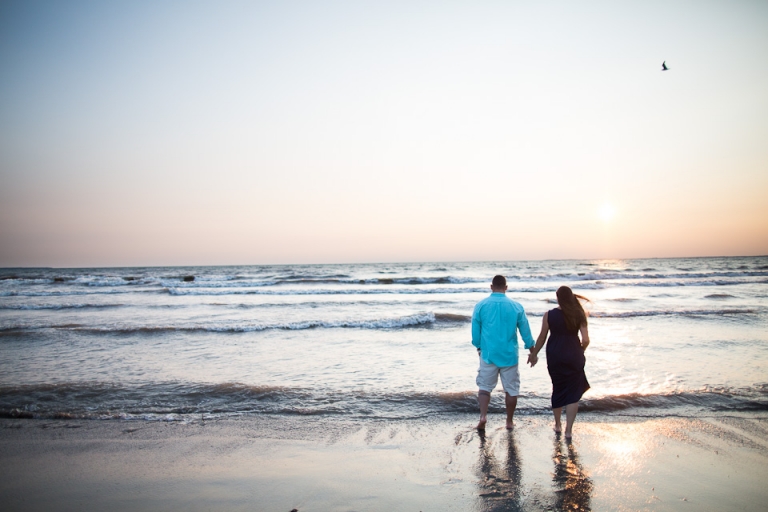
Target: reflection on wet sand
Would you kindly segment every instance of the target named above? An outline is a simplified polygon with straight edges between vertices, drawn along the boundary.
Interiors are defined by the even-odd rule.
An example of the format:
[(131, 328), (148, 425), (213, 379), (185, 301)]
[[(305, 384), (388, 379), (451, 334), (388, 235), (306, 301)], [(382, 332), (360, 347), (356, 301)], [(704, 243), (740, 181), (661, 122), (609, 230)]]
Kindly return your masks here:
[(591, 495), (593, 488), (593, 484), (591, 480), (585, 473), (572, 442), (566, 441), (564, 450), (559, 436), (555, 436), (553, 460), (554, 464), (553, 483), (555, 491), (555, 499), (554, 506), (555, 510), (571, 511), (575, 510), (584, 511), (591, 511)]
[(493, 452), (493, 443), (487, 438), (484, 431), (478, 431), (480, 442), (480, 450), (479, 471), (480, 475), (479, 490), (479, 495), (481, 499), (481, 511), (514, 511), (523, 510), (523, 501), (521, 495), (521, 485), (522, 475), (521, 464), (513, 432), (509, 431), (504, 434), (501, 440), (506, 446), (506, 460), (503, 465), (497, 460)]
[(554, 468), (552, 475), (552, 492), (542, 492), (537, 484), (531, 489), (525, 490), (522, 481), (522, 463), (516, 439), (512, 431), (490, 437), (483, 431), (477, 431), (480, 443), (479, 458), (477, 469), (479, 478), (478, 487), (479, 504), (478, 509), (485, 512), (544, 510), (569, 511), (591, 511), (591, 496), (594, 486), (593, 482), (587, 475), (580, 461), (574, 445), (570, 442), (563, 442), (560, 436), (556, 436), (553, 447), (554, 451), (552, 457)]

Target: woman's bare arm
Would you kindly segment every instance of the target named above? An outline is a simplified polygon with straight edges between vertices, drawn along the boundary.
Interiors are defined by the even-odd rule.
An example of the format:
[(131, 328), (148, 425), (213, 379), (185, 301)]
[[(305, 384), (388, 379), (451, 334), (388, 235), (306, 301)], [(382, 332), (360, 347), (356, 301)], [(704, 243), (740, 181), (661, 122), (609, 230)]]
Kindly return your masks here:
[(580, 326), (581, 339), (581, 347), (583, 351), (585, 351), (590, 343), (589, 335), (588, 331), (588, 327), (586, 323), (585, 323)]
[(542, 322), (542, 326), (541, 331), (537, 339), (535, 346), (531, 349), (528, 360), (533, 368), (538, 360), (538, 354), (546, 342), (547, 336), (549, 330), (548, 321), (548, 312), (546, 312), (543, 317)]

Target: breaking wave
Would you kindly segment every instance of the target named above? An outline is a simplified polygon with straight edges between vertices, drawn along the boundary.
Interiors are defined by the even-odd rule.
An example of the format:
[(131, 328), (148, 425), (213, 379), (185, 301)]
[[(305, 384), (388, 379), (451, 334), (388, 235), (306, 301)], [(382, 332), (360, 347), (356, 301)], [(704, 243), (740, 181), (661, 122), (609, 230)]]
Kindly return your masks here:
[[(67, 383), (0, 387), (0, 417), (42, 419), (122, 419), (187, 421), (207, 417), (235, 416), (253, 414), (294, 415), (343, 415), (362, 418), (409, 419), (441, 415), (477, 413), (476, 391), (438, 392), (371, 392), (360, 390), (324, 390), (275, 386), (256, 386), (233, 382), (214, 384), (154, 383), (131, 386), (106, 383)], [(581, 400), (580, 411), (585, 413), (654, 416), (685, 414), (731, 414), (741, 412), (768, 412), (768, 385), (764, 384), (752, 388), (730, 389), (726, 388), (667, 393), (611, 395)], [(549, 397), (529, 393), (520, 397), (516, 413), (526, 415), (551, 414)], [(504, 412), (503, 393), (494, 393), (489, 411)]]

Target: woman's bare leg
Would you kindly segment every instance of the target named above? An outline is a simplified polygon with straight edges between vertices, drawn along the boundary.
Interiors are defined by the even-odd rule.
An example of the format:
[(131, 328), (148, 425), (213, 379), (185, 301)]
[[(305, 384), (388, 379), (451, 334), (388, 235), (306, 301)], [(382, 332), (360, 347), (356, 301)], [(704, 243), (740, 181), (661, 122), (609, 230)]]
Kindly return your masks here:
[(578, 410), (578, 402), (566, 405), (566, 421), (565, 438), (572, 438), (572, 429)]
[(560, 408), (552, 408), (553, 412), (555, 421), (555, 425), (554, 429), (557, 434), (562, 433), (561, 418), (562, 407), (558, 407)]

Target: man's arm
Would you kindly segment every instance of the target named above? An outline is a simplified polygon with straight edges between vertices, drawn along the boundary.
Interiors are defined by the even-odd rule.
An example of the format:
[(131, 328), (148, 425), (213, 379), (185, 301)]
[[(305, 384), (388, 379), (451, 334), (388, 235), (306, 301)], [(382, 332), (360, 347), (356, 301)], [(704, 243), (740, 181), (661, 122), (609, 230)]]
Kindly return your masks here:
[(520, 309), (522, 310), (518, 313), (517, 327), (524, 342), (524, 348), (528, 349), (532, 349), (534, 347), (535, 343), (531, 333), (529, 324), (526, 316), (524, 310)]
[(479, 353), (481, 347), (481, 323), (479, 317), (479, 307), (476, 306), (473, 312), (472, 321), (472, 344), (477, 348)]

